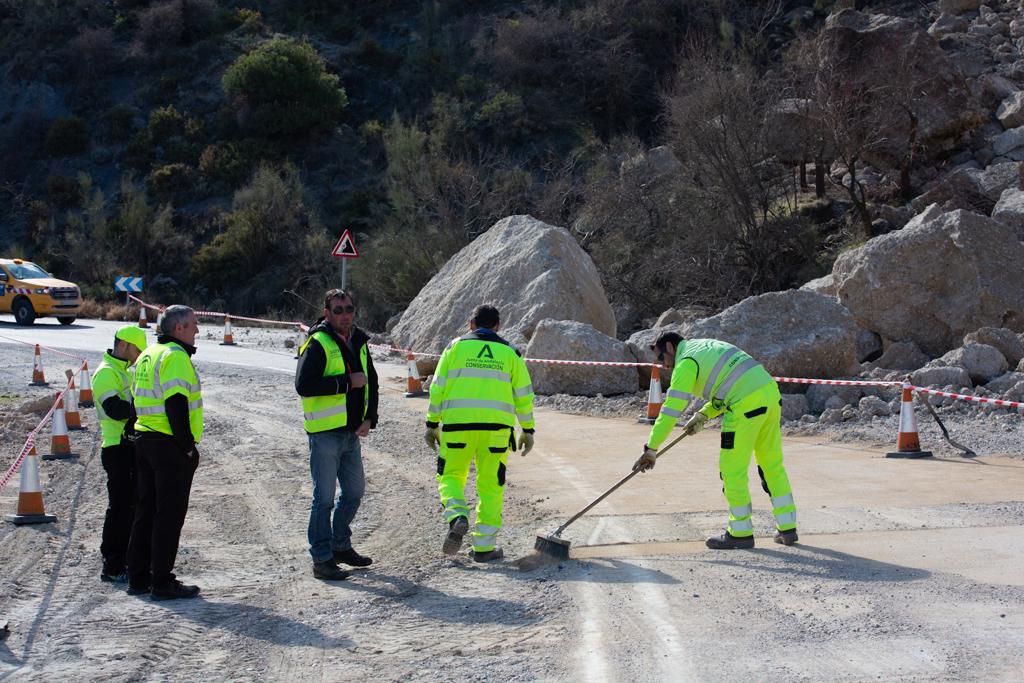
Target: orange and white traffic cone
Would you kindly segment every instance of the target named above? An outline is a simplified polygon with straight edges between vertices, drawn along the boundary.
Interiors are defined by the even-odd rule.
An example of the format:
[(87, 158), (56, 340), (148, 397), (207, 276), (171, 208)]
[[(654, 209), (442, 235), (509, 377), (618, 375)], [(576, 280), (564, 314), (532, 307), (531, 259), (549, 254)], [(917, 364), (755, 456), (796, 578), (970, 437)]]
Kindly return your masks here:
[(77, 457), (77, 454), (72, 453), (66, 420), (63, 399), (58, 392), (58, 401), (52, 417), (51, 453), (42, 456), (42, 460), (67, 459)]
[(43, 366), (41, 356), (41, 350), (39, 344), (35, 344), (35, 349), (33, 371), (32, 380), (29, 384), (29, 386), (49, 386), (49, 383), (45, 379)]
[(78, 408), (78, 393), (75, 384), (73, 376), (70, 380), (70, 387), (66, 394), (67, 400), (65, 411), (65, 419), (66, 425), (69, 430), (84, 430), (81, 421), (80, 412)]
[(9, 515), (8, 520), (16, 525), (56, 522), (56, 517), (45, 513), (42, 490), (40, 486), (38, 457), (33, 443), (30, 451), (23, 461), (20, 467), (20, 480), (19, 495), (16, 515)]
[(93, 407), (94, 403), (93, 393), (91, 387), (91, 380), (87, 362), (84, 362), (81, 374), (81, 387), (78, 396), (78, 402), (81, 407)]
[(639, 421), (648, 424), (653, 424), (656, 420), (660, 412), (663, 401), (663, 397), (661, 388), (660, 367), (656, 365), (652, 368), (647, 406), (647, 416)]
[(139, 310), (139, 314), (138, 327), (140, 328), (149, 329), (147, 314), (144, 306), (140, 305)]
[(902, 396), (897, 444), (897, 451), (887, 453), (886, 458), (923, 458), (933, 456), (932, 452), (921, 450), (915, 413), (913, 403), (913, 392), (910, 383), (904, 383), (902, 389)]
[(230, 317), (226, 315), (225, 318), (225, 323), (223, 336), (223, 340), (219, 345), (235, 345), (233, 338)]
[(407, 392), (403, 395), (407, 398), (423, 396), (425, 393), (422, 386), (422, 382), (420, 378), (414, 354), (410, 352), (407, 355), (408, 366), (407, 385)]

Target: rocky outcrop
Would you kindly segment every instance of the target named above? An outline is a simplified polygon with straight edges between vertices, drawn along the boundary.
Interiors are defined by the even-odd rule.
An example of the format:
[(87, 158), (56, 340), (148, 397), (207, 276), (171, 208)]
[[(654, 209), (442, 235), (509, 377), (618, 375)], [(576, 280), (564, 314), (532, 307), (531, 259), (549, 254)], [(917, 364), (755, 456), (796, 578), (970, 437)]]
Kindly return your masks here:
[[(502, 328), (529, 340), (542, 319), (575, 320), (589, 324), (604, 334), (615, 337), (615, 319), (593, 262), (564, 228), (552, 226), (526, 215), (504, 218), (452, 257), (410, 304), (390, 333), (399, 346), (425, 352), (440, 353), (451, 339), (463, 333), (472, 310), (479, 304), (491, 303), (497, 306), (502, 318)], [(436, 361), (418, 362), (421, 372), (428, 375), (436, 365)]]
[[(910, 20), (881, 14), (870, 15), (847, 9), (827, 17), (818, 59), (830, 65), (835, 72), (833, 79), (843, 90), (860, 89), (866, 92), (892, 92), (894, 87), (911, 86), (917, 117), (917, 142), (927, 154), (951, 148), (964, 132), (978, 125), (983, 120), (973, 101), (966, 82), (954, 63), (934, 38)], [(864, 155), (864, 160), (873, 165), (896, 167), (905, 153), (910, 133), (910, 122), (905, 111), (894, 102), (883, 101), (880, 95), (875, 114), (881, 142)], [(878, 68), (884, 64), (891, 68)]]
[(984, 169), (965, 167), (951, 173), (928, 190), (911, 201), (911, 205), (920, 212), (932, 204), (940, 204), (944, 210), (949, 211), (960, 208), (990, 214), (1006, 189), (1020, 187), (1020, 171), (1017, 163), (1003, 162), (991, 165)]
[(831, 297), (836, 297), (836, 292), (834, 279), (831, 273), (825, 276), (809, 281), (800, 287), (800, 289), (814, 292)]
[(874, 238), (861, 247), (841, 254), (833, 269), (840, 302), (852, 313), (858, 324), (887, 338), (913, 341), (928, 355), (937, 356), (959, 345), (964, 335), (985, 326), (1006, 327), (1016, 331), (1024, 330), (1024, 268), (1007, 268), (1007, 264), (1024, 263), (1024, 244), (1018, 241), (1010, 228), (984, 216), (961, 210), (945, 213), (933, 206), (910, 221), (902, 230)]
[(1003, 374), (1009, 369), (1006, 359), (996, 348), (986, 344), (968, 343), (961, 347), (950, 351), (934, 362), (935, 366), (962, 367), (967, 371), (972, 382), (976, 385), (982, 385)]
[(693, 323), (686, 334), (692, 338), (713, 338), (735, 344), (758, 360), (774, 375), (820, 378), (844, 376), (856, 370), (858, 329), (850, 313), (830, 297), (804, 290), (790, 290), (751, 297), (707, 319)]
[[(534, 359), (594, 360), (632, 363), (636, 360), (624, 343), (599, 332), (589, 325), (573, 321), (559, 321), (546, 319), (537, 324), (526, 351), (526, 357)], [(609, 395), (635, 392), (639, 390), (639, 381), (636, 369), (632, 367), (610, 367), (575, 365), (562, 365), (531, 362), (529, 368), (534, 389), (538, 394)]]
[(1011, 187), (1003, 191), (992, 212), (992, 218), (997, 221), (1013, 228), (1019, 240), (1024, 241), (1024, 191), (1018, 187)]

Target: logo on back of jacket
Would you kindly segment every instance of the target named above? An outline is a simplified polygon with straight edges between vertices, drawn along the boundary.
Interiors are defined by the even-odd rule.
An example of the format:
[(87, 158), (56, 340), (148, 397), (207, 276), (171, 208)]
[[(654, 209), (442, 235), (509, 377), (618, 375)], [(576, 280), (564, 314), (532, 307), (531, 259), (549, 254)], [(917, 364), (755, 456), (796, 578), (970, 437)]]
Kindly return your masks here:
[(500, 370), (503, 368), (503, 364), (499, 361), (495, 359), (489, 344), (485, 343), (474, 359), (467, 359), (465, 363), (465, 367)]

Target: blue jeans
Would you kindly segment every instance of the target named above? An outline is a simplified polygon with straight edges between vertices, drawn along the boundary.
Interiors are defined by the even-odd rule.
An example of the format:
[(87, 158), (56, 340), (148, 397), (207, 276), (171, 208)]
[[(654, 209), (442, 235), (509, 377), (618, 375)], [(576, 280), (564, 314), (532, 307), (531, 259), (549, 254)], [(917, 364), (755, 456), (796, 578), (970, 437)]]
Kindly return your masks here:
[[(313, 483), (313, 493), (308, 530), (308, 540), (313, 561), (320, 562), (332, 559), (332, 550), (346, 550), (352, 547), (350, 525), (356, 514), (365, 490), (365, 482), (359, 438), (354, 432), (338, 432), (333, 431), (309, 434), (310, 456), (310, 466)], [(340, 485), (340, 492), (335, 505), (334, 496), (336, 480)], [(333, 506), (333, 527), (330, 519)]]

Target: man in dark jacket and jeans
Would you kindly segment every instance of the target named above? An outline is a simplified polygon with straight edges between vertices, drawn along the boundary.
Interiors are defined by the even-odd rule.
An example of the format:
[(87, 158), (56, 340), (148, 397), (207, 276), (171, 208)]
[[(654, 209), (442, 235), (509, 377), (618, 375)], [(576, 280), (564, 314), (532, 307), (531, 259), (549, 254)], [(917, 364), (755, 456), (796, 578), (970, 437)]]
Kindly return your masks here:
[[(365, 488), (360, 442), (377, 423), (378, 397), (378, 380), (367, 345), (368, 336), (354, 324), (356, 306), (352, 293), (335, 288), (325, 294), (324, 316), (310, 329), (308, 338), (300, 348), (295, 382), (296, 390), (302, 398), (304, 425), (310, 443), (310, 461), (313, 489), (308, 535), (315, 577), (328, 580), (345, 580), (350, 574), (339, 567), (338, 562), (357, 567), (369, 566), (373, 561), (352, 548), (350, 525), (359, 507)], [(336, 481), (341, 487), (336, 503), (334, 497)]]

